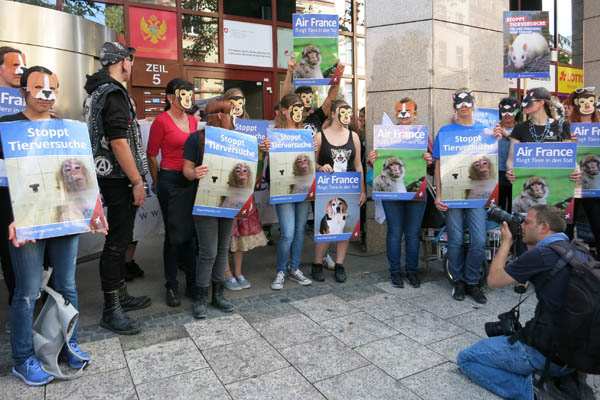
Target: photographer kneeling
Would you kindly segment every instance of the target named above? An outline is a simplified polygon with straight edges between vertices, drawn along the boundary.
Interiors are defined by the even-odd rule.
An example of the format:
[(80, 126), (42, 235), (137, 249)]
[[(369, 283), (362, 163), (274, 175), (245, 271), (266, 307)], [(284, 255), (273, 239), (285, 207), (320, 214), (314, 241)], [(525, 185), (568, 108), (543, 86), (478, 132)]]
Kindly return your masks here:
[[(568, 241), (568, 237), (564, 234), (566, 223), (562, 214), (557, 208), (545, 205), (532, 207), (521, 226), (523, 242), (527, 245), (528, 251), (524, 253), (515, 261), (506, 266), (506, 261), (512, 245), (513, 236), (507, 223), (503, 221), (501, 231), (502, 239), (500, 248), (492, 262), (488, 279), (488, 286), (492, 289), (529, 281), (534, 284), (538, 301), (535, 317), (521, 329), (519, 324), (514, 322), (516, 318), (508, 316), (517, 314), (513, 312), (502, 314), (498, 323), (486, 325), (486, 333), (490, 336), (461, 351), (457, 358), (458, 365), (464, 374), (477, 383), (504, 398), (529, 400), (539, 398), (540, 394), (534, 395), (533, 374), (545, 370), (547, 360), (545, 354), (553, 354), (548, 349), (552, 347), (552, 334), (549, 328), (558, 321), (559, 311), (563, 303), (569, 277), (568, 268), (564, 268), (551, 279), (545, 281), (550, 272), (557, 264), (560, 258), (556, 252), (547, 246), (556, 241)], [(547, 372), (549, 376), (560, 376), (573, 372), (570, 368), (563, 367), (559, 360), (552, 359)], [(577, 253), (575, 257), (582, 257), (585, 253)]]

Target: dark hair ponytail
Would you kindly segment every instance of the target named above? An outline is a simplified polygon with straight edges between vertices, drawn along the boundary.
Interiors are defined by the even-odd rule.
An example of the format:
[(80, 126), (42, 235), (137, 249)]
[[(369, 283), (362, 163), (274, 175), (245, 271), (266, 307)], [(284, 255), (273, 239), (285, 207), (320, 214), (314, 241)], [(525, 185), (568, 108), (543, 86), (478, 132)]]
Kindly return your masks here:
[[(165, 89), (165, 96), (171, 95), (175, 95), (175, 91), (178, 89), (189, 90), (193, 90), (194, 88), (193, 84), (186, 80), (181, 78), (175, 78), (168, 83)], [(169, 101), (167, 97), (165, 97), (165, 101), (166, 105), (165, 106), (164, 111), (168, 111), (171, 107), (171, 103)]]

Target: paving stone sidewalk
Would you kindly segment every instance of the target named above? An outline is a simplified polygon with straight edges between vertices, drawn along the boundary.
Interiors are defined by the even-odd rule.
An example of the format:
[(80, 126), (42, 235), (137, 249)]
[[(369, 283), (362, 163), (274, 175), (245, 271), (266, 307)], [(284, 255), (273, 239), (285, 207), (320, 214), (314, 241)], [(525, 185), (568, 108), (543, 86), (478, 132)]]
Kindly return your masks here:
[[(225, 315), (211, 308), (208, 320), (195, 321), (189, 310), (178, 310), (145, 317), (142, 321), (146, 331), (136, 336), (117, 336), (96, 326), (81, 329), (80, 335), (83, 349), (91, 354), (93, 362), (81, 378), (71, 381), (56, 381), (42, 388), (27, 387), (8, 374), (10, 361), (6, 342), (0, 349), (0, 399), (211, 399), (361, 399), (499, 399), (494, 395), (465, 378), (454, 363), (459, 350), (486, 336), (482, 324), (516, 304), (518, 296), (509, 288), (487, 292), (488, 303), (482, 306), (469, 299), (458, 303), (450, 297), (450, 284), (439, 274), (429, 274), (421, 287), (398, 289), (391, 286), (384, 271), (352, 277), (346, 284), (332, 282), (265, 294), (236, 300), (236, 313)], [(522, 320), (530, 319), (536, 302), (533, 296), (522, 305)], [(589, 379), (595, 390), (600, 389), (600, 379)]]

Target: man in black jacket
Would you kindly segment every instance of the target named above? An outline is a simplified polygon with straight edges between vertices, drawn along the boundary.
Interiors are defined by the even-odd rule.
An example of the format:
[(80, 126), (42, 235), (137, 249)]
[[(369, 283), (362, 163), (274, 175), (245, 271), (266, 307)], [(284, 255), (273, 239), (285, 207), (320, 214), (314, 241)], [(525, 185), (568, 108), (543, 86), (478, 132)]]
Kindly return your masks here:
[(151, 302), (147, 296), (133, 297), (128, 294), (124, 278), (124, 255), (128, 245), (132, 242), (133, 229), (138, 207), (145, 203), (145, 184), (143, 178), (148, 171), (147, 162), (138, 126), (135, 122), (136, 117), (127, 92), (121, 82), (127, 82), (131, 76), (135, 49), (126, 47), (118, 42), (105, 42), (100, 51), (101, 70), (88, 77), (84, 88), (89, 95), (85, 103), (84, 110), (89, 129), (97, 176), (104, 203), (108, 210), (107, 216), (109, 228), (100, 261), (100, 273), (102, 289), (104, 293), (104, 308), (100, 326), (121, 334), (137, 334), (140, 330), (139, 324), (122, 312), (148, 307)]

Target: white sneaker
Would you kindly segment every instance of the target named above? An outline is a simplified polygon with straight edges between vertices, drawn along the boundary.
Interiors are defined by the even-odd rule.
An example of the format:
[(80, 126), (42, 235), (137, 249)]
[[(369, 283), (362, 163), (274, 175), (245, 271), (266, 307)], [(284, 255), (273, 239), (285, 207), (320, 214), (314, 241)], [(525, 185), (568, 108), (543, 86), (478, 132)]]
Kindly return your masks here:
[(328, 269), (333, 270), (335, 266), (335, 262), (334, 261), (328, 253), (327, 252), (324, 258), (323, 256), (323, 265), (327, 267)]
[(299, 268), (289, 272), (288, 278), (296, 282), (300, 285), (304, 286), (312, 284), (312, 281), (303, 275), (302, 271)]
[(271, 289), (276, 290), (281, 290), (284, 286), (285, 277), (285, 273), (282, 271), (278, 271), (275, 279), (272, 283), (271, 285)]

